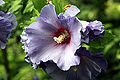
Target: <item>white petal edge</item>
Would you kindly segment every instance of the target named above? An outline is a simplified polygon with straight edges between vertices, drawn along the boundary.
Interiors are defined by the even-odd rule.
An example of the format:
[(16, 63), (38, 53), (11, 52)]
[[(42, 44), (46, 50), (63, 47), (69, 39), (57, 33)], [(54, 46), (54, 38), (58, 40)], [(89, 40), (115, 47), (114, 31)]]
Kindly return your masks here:
[(67, 16), (73, 17), (77, 15), (80, 11), (77, 7), (72, 5), (72, 6), (67, 9), (64, 14), (65, 17), (69, 17)]
[(5, 2), (2, 0), (0, 0), (0, 6), (4, 4)]
[(77, 18), (77, 19), (82, 25), (82, 31), (85, 32), (87, 25), (88, 27), (89, 22), (80, 20)]

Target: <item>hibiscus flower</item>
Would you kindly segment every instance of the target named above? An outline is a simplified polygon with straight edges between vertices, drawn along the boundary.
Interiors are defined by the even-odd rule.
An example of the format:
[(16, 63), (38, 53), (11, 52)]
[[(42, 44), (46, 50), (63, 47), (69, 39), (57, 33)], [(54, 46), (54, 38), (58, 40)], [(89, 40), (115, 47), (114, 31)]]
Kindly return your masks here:
[(31, 63), (35, 69), (41, 62), (46, 62), (50, 60), (51, 60), (55, 63), (56, 63), (59, 68), (63, 70), (68, 70), (71, 66), (78, 65), (79, 65), (80, 61), (80, 57), (79, 57), (76, 55), (75, 54), (76, 50), (79, 49), (79, 48), (81, 44), (81, 33), (80, 33), (82, 26), (81, 24), (75, 16), (77, 14), (80, 12), (78, 8), (76, 6), (72, 6), (66, 10), (64, 14), (62, 13), (61, 13), (58, 15), (56, 14), (54, 5), (50, 4), (44, 6), (41, 11), (39, 18), (37, 18), (37, 22), (35, 22), (28, 26), (22, 34), (21, 36), (23, 45), (23, 49), (24, 48), (27, 55), (26, 56), (26, 60)]

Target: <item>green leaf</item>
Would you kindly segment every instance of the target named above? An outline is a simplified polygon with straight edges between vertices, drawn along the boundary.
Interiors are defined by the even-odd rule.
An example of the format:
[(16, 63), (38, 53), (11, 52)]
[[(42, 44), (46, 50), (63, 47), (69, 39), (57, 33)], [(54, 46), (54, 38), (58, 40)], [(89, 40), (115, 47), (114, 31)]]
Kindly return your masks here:
[(35, 14), (39, 17), (40, 14), (39, 11), (34, 8)]
[(32, 0), (34, 6), (37, 11), (38, 9), (39, 13), (43, 7), (47, 4), (47, 0)]
[(112, 31), (107, 31), (106, 29), (104, 37), (96, 39), (92, 41), (90, 41), (88, 45), (91, 47), (98, 49), (100, 48), (104, 48), (106, 44), (110, 42), (115, 36), (110, 32)]
[(23, 13), (32, 12), (34, 8), (33, 2), (30, 0), (28, 0), (27, 5), (24, 10)]
[(68, 6), (68, 2), (64, 0), (51, 0), (53, 4), (54, 6), (55, 4), (56, 13), (58, 14), (64, 12), (64, 8), (67, 4)]
[(36, 16), (31, 18), (29, 19), (31, 20), (28, 20), (23, 23), (19, 24), (22, 29), (24, 29), (24, 27), (28, 27), (31, 23), (36, 22), (38, 21), (35, 19), (39, 17)]
[(10, 11), (14, 12), (18, 10), (23, 7), (20, 3), (23, 1), (21, 0), (17, 0), (15, 1), (14, 1), (12, 6), (11, 7), (8, 11), (9, 12)]

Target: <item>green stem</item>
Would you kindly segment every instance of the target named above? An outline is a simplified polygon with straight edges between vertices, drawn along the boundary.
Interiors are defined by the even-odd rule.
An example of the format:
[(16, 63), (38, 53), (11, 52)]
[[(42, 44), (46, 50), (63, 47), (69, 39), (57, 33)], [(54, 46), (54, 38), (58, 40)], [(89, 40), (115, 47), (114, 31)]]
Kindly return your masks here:
[(9, 66), (8, 55), (6, 49), (2, 49), (3, 56), (4, 62), (4, 64), (3, 62), (7, 75), (7, 80), (10, 80), (10, 70)]

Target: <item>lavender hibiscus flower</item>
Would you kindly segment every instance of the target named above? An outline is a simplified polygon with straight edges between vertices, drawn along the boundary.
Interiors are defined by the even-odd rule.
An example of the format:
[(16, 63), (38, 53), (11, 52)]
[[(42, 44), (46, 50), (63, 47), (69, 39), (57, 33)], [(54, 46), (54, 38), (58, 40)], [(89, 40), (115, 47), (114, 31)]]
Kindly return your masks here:
[(82, 42), (88, 43), (88, 42), (100, 37), (103, 37), (105, 33), (104, 27), (100, 21), (87, 22), (85, 21), (79, 21), (81, 22), (83, 27), (81, 31), (82, 36), (81, 41), (82, 39)]
[(68, 71), (64, 71), (60, 70), (54, 62), (50, 61), (49, 61), (45, 63), (41, 63), (40, 66), (41, 67), (43, 68), (45, 72), (49, 75), (55, 80), (93, 80), (101, 71), (102, 68), (105, 72), (106, 71), (107, 65), (107, 61), (105, 60), (103, 55), (102, 52), (94, 54), (92, 54), (87, 50), (85, 49), (87, 48), (82, 47), (76, 51), (76, 54), (80, 57), (80, 61), (81, 61), (79, 65), (78, 66), (74, 66), (69, 69)]
[(4, 4), (5, 2), (2, 0), (0, 0), (0, 6)]
[(26, 58), (27, 61), (32, 63), (33, 67), (36, 68), (42, 61), (44, 62), (48, 62), (46, 61), (51, 60), (55, 63), (56, 63), (59, 68), (63, 70), (68, 70), (70, 67), (75, 65), (79, 65), (80, 61), (80, 58), (76, 55), (75, 54), (76, 50), (80, 47), (81, 41), (81, 35), (80, 30), (81, 32), (81, 27), (82, 27), (80, 22), (74, 16), (80, 12), (78, 8), (74, 6), (72, 6), (66, 10), (65, 14), (61, 14), (57, 16), (54, 5), (50, 4), (49, 4), (45, 6), (44, 6), (40, 14), (39, 18), (37, 18), (37, 22), (32, 23), (30, 26), (28, 26), (22, 34), (21, 36), (23, 45), (23, 49), (24, 48), (27, 55)]
[(4, 49), (8, 43), (8, 38), (10, 37), (11, 33), (11, 32), (17, 25), (16, 17), (15, 16), (12, 12), (6, 13), (5, 13), (1, 11), (0, 12), (0, 48)]

